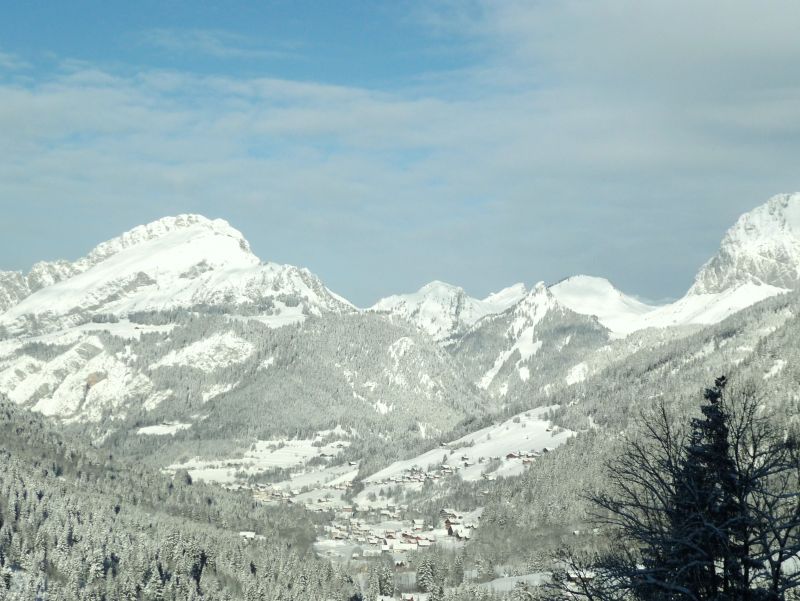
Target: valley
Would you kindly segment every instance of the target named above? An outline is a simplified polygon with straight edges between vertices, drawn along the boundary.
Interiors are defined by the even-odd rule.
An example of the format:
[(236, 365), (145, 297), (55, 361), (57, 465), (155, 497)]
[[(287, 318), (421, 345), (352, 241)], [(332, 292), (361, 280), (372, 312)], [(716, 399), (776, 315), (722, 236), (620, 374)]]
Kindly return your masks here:
[(553, 283), (515, 284), (483, 299), (470, 298), (463, 289), (439, 281), (361, 309), (333, 292), (305, 268), (261, 262), (240, 233), (224, 221), (184, 214), (140, 226), (98, 246), (77, 262), (38, 263), (30, 273), (0, 273), (0, 397), (14, 409), (13, 421), (32, 414), (91, 454), (140, 466), (152, 478), (204, 488), (209, 508), (217, 491), (263, 517), (249, 524), (223, 522), (240, 545), (262, 544), (271, 511), (302, 514), (305, 551), (349, 577), (352, 591), (362, 590), (380, 570), (388, 569), (399, 594), (427, 594), (420, 580), (430, 567), (453, 596), (476, 587), (488, 594), (504, 595), (515, 587), (539, 587), (554, 568), (553, 553), (562, 546), (597, 547), (607, 535), (592, 525), (585, 492), (603, 488), (603, 465), (641, 425), (637, 420), (666, 398), (675, 414), (695, 412), (698, 396), (716, 375), (728, 373), (737, 387), (756, 382), (786, 430), (797, 427), (800, 404), (800, 194), (776, 196), (740, 219), (725, 236), (719, 253), (701, 267), (690, 290), (680, 299), (656, 307), (620, 291), (602, 277), (578, 275)]

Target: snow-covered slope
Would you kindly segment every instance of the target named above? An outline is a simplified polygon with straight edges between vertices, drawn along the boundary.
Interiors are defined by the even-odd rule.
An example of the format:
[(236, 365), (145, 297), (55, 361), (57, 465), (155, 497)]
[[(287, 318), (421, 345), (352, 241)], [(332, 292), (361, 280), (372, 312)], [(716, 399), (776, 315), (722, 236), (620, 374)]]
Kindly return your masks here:
[(578, 275), (564, 280), (550, 287), (550, 291), (558, 302), (579, 314), (596, 316), (603, 325), (616, 334), (624, 335), (642, 327), (642, 317), (653, 311), (656, 307), (645, 304), (619, 291), (607, 279), (582, 275)]
[(54, 340), (54, 346), (12, 344), (0, 349), (0, 390), (13, 402), (27, 406), (46, 415), (69, 421), (99, 421), (107, 412), (113, 419), (124, 416), (125, 406), (134, 401), (142, 401), (143, 406), (152, 407), (159, 403), (157, 396), (151, 396), (154, 391), (152, 383), (148, 377), (135, 368), (133, 358), (123, 352), (111, 350), (94, 334), (78, 339), (69, 335)]
[(607, 280), (582, 276), (567, 279), (553, 286), (551, 290), (561, 303), (579, 313), (595, 316), (616, 335), (623, 336), (648, 327), (664, 328), (673, 326), (714, 324), (743, 309), (772, 296), (800, 287), (800, 193), (775, 195), (764, 204), (741, 216), (726, 234), (717, 253), (699, 271), (692, 286), (685, 296), (672, 303), (658, 307), (648, 306), (616, 290)]
[(659, 307), (649, 313), (642, 315), (638, 322), (632, 322), (637, 330), (652, 327), (662, 328), (685, 325), (708, 325), (715, 324), (740, 311), (770, 297), (786, 292), (786, 289), (753, 282), (746, 282), (717, 292), (705, 294), (690, 292), (680, 299), (670, 304)]
[(609, 338), (609, 332), (592, 316), (582, 315), (564, 306), (541, 281), (520, 301), (502, 313), (480, 320), (454, 345), (453, 352), (466, 365), (470, 376), (479, 388), (486, 390), (494, 396), (521, 395), (532, 387), (537, 390), (551, 381), (563, 381), (571, 367), (580, 362), (585, 355), (605, 344)]
[(786, 289), (756, 282), (744, 282), (714, 293), (699, 293), (691, 291), (681, 298), (669, 304), (653, 306), (642, 303), (616, 290), (607, 280), (585, 276), (575, 276), (553, 286), (549, 289), (562, 305), (579, 314), (593, 316), (617, 338), (648, 328), (667, 328), (675, 326), (708, 325), (718, 323), (733, 314), (767, 298), (786, 292)]
[(791, 289), (796, 288), (800, 282), (800, 193), (775, 195), (766, 203), (741, 216), (732, 228), (726, 233), (718, 253), (704, 265), (697, 275), (689, 294), (710, 294), (717, 293), (748, 283), (764, 283), (778, 288)]
[(248, 307), (263, 315), (301, 320), (304, 314), (352, 310), (351, 305), (326, 289), (318, 279), (307, 270), (295, 267), (261, 262), (251, 251), (243, 236), (223, 220), (211, 220), (198, 215), (182, 215), (163, 219), (134, 229), (119, 237), (99, 245), (85, 257), (72, 264), (60, 264), (60, 271), (41, 268), (37, 281), (46, 285), (26, 296), (0, 316), (0, 324), (18, 332), (34, 325), (42, 329), (59, 329), (87, 321), (97, 314), (125, 315), (134, 312), (203, 306)]
[(380, 300), (370, 308), (371, 311), (399, 316), (411, 322), (437, 340), (444, 341), (461, 334), (469, 327), (485, 316), (502, 312), (522, 299), (527, 292), (523, 284), (517, 284), (504, 289), (481, 300), (468, 296), (462, 288), (438, 281), (433, 281), (414, 293), (390, 296)]

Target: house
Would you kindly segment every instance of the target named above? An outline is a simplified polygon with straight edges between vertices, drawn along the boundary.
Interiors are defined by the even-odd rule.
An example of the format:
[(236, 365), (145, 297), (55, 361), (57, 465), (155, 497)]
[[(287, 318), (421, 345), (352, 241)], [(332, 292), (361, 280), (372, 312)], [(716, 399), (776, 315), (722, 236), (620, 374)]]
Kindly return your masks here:
[(453, 525), (448, 527), (448, 534), (460, 540), (468, 540), (471, 538), (471, 534), (470, 529), (462, 525)]
[(239, 531), (239, 536), (248, 540), (252, 540), (256, 538), (256, 536), (255, 532), (251, 531)]
[(461, 524), (461, 520), (457, 518), (449, 518), (444, 521), (444, 525), (446, 529), (448, 529), (452, 526), (459, 525)]

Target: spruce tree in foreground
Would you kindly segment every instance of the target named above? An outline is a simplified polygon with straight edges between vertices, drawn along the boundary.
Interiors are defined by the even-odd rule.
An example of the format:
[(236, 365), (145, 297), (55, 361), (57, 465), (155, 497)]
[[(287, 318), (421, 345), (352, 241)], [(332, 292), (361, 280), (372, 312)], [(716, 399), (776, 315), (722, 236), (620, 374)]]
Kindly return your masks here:
[(797, 438), (769, 417), (753, 386), (744, 386), (731, 395), (726, 393), (727, 381), (723, 376), (706, 393), (700, 416), (690, 421), (690, 429), (676, 425), (663, 403), (655, 415), (642, 422), (643, 435), (630, 438), (621, 456), (608, 465), (608, 492), (593, 496), (597, 520), (616, 543), (604, 552), (587, 557), (564, 554), (565, 569), (553, 577), (559, 596), (592, 600), (693, 601), (782, 601), (800, 585), (800, 455)]

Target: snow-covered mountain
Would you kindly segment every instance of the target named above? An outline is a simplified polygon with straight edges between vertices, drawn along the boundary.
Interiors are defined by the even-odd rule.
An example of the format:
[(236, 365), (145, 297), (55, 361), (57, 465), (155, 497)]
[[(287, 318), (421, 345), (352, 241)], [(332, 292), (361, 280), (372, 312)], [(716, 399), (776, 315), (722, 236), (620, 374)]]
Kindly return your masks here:
[(691, 291), (676, 301), (660, 306), (648, 305), (619, 291), (606, 279), (581, 275), (572, 277), (551, 286), (550, 290), (562, 305), (581, 315), (595, 316), (601, 324), (608, 328), (614, 337), (624, 337), (635, 332), (649, 328), (667, 328), (678, 326), (714, 324), (745, 308), (772, 296), (785, 292), (785, 289), (755, 282), (743, 282), (717, 292), (702, 293)]
[(745, 308), (772, 296), (800, 287), (800, 193), (775, 195), (766, 203), (741, 216), (725, 236), (717, 253), (700, 269), (690, 290), (675, 302), (660, 306), (646, 305), (614, 288), (606, 279), (584, 276), (568, 278), (550, 288), (561, 303), (578, 313), (595, 316), (618, 337), (647, 328), (665, 328), (676, 326), (714, 324)]
[(199, 426), (200, 416), (216, 415), (213, 422), (203, 423), (204, 430), (226, 429), (233, 436), (262, 421), (261, 429), (287, 435), (312, 424), (319, 428), (345, 424), (356, 427), (369, 423), (372, 430), (425, 432), (442, 431), (450, 423), (480, 410), (480, 393), (464, 381), (459, 366), (445, 350), (409, 324), (372, 314), (328, 313), (299, 327), (271, 328), (255, 317), (231, 319), (230, 315), (195, 315), (184, 311), (169, 326), (143, 323), (89, 324), (31, 339), (11, 339), (0, 342), (0, 392), (13, 402), (62, 421), (94, 424), (107, 429), (119, 428), (127, 420), (172, 420)]
[(766, 284), (777, 288), (794, 289), (800, 284), (800, 193), (775, 195), (766, 203), (741, 216), (732, 228), (726, 233), (718, 253), (701, 268), (690, 291), (694, 294), (713, 294), (749, 283)]
[(607, 279), (583, 275), (578, 275), (563, 280), (548, 288), (556, 300), (564, 306), (579, 314), (596, 316), (600, 323), (616, 334), (625, 335), (641, 327), (642, 318), (657, 308), (644, 303), (619, 291)]
[(582, 315), (565, 306), (545, 284), (540, 282), (520, 301), (505, 311), (478, 321), (453, 347), (453, 352), (467, 368), (470, 377), (478, 387), (488, 392), (493, 396), (519, 398), (531, 389), (537, 391), (553, 381), (563, 383), (569, 374), (587, 355), (608, 342), (611, 333), (594, 316)]
[(490, 295), (482, 300), (471, 297), (461, 288), (439, 281), (433, 281), (414, 293), (390, 296), (380, 300), (370, 308), (371, 311), (398, 316), (409, 321), (439, 341), (446, 341), (462, 334), (472, 325), (485, 316), (502, 312), (522, 299), (528, 292), (523, 284), (517, 284)]
[(0, 272), (0, 313), (16, 304), (33, 292), (72, 276), (78, 273), (77, 265), (62, 260), (49, 262), (44, 261), (36, 263), (27, 275), (20, 272), (8, 271)]
[[(212, 405), (233, 433), (244, 426), (224, 413), (231, 407), (258, 411), (259, 401), (269, 405), (271, 424), (283, 423), (287, 429), (315, 420), (320, 428), (331, 414), (340, 420), (367, 410), (376, 428), (384, 421), (397, 428), (442, 431), (454, 420), (501, 403), (520, 402), (582, 381), (647, 344), (659, 345), (687, 334), (671, 326), (714, 324), (757, 302), (797, 286), (800, 195), (782, 195), (742, 217), (726, 236), (719, 253), (701, 271), (693, 288), (679, 301), (658, 307), (642, 303), (601, 278), (578, 275), (548, 287), (541, 283), (529, 291), (521, 283), (479, 300), (457, 287), (435, 281), (414, 293), (385, 298), (363, 312), (329, 290), (307, 269), (261, 262), (238, 231), (225, 222), (190, 214), (165, 218), (137, 228), (100, 245), (79, 261), (40, 262), (28, 274), (0, 272), (0, 379), (0, 391), (18, 403), (70, 422), (110, 423), (161, 412), (161, 419), (189, 423), (181, 411), (199, 415)], [(263, 327), (306, 322), (266, 338)], [(305, 421), (282, 415), (290, 408)]]
[(124, 316), (136, 312), (212, 306), (259, 313), (282, 323), (301, 320), (304, 315), (354, 310), (349, 303), (331, 292), (307, 269), (262, 262), (253, 253), (241, 233), (222, 220), (210, 220), (197, 214), (166, 218), (138, 227), (98, 246), (85, 257), (73, 263), (40, 264), (26, 277), (5, 274), (4, 298), (8, 308), (0, 317), (0, 324), (12, 331), (50, 331), (84, 323), (99, 315)]

